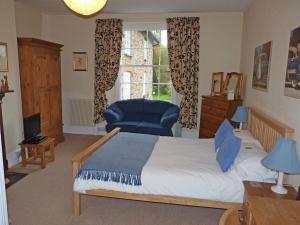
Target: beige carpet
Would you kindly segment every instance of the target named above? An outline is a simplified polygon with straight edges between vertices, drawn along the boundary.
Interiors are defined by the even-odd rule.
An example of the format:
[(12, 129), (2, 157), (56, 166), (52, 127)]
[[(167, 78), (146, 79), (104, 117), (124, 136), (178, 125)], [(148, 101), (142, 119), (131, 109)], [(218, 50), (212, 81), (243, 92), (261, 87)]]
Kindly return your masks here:
[[(85, 196), (82, 199), (82, 215), (78, 217), (73, 216), (72, 187), (72, 169), (70, 160), (73, 155), (79, 152), (85, 147), (94, 142), (98, 138), (95, 136), (65, 134), (65, 142), (57, 146), (56, 151), (56, 161), (47, 165), (46, 169), (42, 170), (38, 167), (27, 168), (31, 173), (20, 181), (7, 190), (9, 214), (13, 225), (156, 225), (160, 224), (171, 225), (217, 225), (223, 210), (160, 204), (140, 202)], [(24, 170), (20, 167), (19, 170)]]

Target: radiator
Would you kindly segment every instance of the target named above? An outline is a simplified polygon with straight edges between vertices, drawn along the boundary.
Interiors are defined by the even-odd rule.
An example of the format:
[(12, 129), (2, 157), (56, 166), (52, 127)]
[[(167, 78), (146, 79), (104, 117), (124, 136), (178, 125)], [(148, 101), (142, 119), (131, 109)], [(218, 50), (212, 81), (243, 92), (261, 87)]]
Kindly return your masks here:
[(94, 101), (93, 99), (89, 99), (71, 98), (73, 99), (69, 99), (70, 104), (70, 119), (71, 125), (91, 126), (94, 126), (93, 118), (94, 112)]

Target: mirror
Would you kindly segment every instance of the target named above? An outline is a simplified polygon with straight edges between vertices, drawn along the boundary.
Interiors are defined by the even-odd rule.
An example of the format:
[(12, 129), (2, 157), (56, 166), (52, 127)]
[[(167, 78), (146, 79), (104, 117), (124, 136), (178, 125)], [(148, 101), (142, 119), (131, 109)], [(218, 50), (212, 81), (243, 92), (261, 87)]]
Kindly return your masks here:
[(220, 95), (222, 93), (223, 81), (223, 72), (216, 72), (212, 74), (212, 78), (211, 91), (211, 96), (218, 95)]
[(229, 93), (234, 93), (234, 98), (236, 99), (240, 99), (242, 94), (243, 75), (243, 74), (235, 72), (230, 72), (232, 73), (228, 73), (226, 77), (224, 87), (222, 93), (226, 95)]
[(235, 92), (237, 86), (238, 80), (238, 76), (236, 75), (234, 75), (230, 77), (229, 80), (227, 88), (228, 93), (229, 92)]

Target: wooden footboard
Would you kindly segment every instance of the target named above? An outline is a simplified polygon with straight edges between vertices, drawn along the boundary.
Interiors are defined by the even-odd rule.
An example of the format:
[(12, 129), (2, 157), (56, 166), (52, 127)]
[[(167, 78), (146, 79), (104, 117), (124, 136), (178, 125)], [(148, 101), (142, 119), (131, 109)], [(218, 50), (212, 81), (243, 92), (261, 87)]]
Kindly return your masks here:
[[(115, 129), (106, 135), (102, 137), (97, 141), (88, 147), (83, 151), (79, 153), (72, 158), (73, 172), (73, 178), (75, 179), (80, 169), (82, 164), (89, 156), (103, 145), (118, 133), (120, 132), (120, 128), (115, 128)], [(80, 197), (81, 193), (77, 192), (74, 192), (74, 211), (75, 215), (79, 216), (81, 211), (81, 202)]]
[(235, 207), (241, 208), (243, 204), (237, 203), (233, 203), (209, 200), (193, 198), (182, 197), (162, 195), (144, 194), (140, 194), (124, 192), (115, 191), (100, 189), (96, 189), (98, 190), (93, 190), (87, 191), (87, 193), (85, 194), (96, 196), (114, 198), (132, 200), (137, 201), (141, 201), (159, 203), (179, 205), (190, 206), (213, 208), (228, 209), (233, 207), (237, 208)]

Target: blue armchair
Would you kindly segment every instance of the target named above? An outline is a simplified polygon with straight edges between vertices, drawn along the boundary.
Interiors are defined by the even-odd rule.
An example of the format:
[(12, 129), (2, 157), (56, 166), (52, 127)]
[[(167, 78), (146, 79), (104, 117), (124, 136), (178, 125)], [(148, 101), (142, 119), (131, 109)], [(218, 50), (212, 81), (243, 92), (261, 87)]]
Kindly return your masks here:
[(168, 102), (156, 100), (135, 99), (128, 100), (118, 101), (109, 106), (104, 113), (104, 117), (107, 123), (106, 127), (106, 131), (109, 132), (115, 128), (120, 127), (122, 132), (127, 132), (149, 134), (164, 136), (173, 136), (171, 128), (178, 119), (179, 115), (179, 110), (178, 106)]

